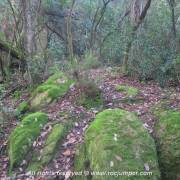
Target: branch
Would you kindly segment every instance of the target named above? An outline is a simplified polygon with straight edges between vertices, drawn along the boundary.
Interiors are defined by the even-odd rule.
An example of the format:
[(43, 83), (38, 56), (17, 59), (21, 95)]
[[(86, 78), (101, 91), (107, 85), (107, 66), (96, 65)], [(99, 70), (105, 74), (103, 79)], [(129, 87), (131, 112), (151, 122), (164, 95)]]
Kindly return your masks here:
[(22, 52), (20, 52), (13, 47), (7, 43), (2, 41), (1, 39), (0, 41), (0, 50), (4, 51), (8, 53), (13, 57), (20, 60), (24, 60), (24, 57)]
[(49, 23), (45, 23), (46, 27), (52, 32), (56, 34), (61, 40), (65, 41), (65, 38), (58, 32), (54, 29), (47, 24)]
[(143, 10), (139, 18), (140, 21), (142, 21), (145, 17), (149, 8), (151, 4), (151, 0), (148, 0), (144, 8), (143, 9)]

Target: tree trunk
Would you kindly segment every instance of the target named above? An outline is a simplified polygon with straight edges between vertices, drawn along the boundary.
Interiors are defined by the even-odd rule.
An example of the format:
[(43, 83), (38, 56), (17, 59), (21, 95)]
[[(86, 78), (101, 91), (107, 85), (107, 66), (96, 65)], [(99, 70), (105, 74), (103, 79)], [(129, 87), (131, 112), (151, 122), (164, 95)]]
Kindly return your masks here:
[(108, 5), (112, 0), (106, 0), (108, 1), (103, 1), (103, 6), (100, 10), (99, 6), (96, 11), (93, 19), (92, 26), (90, 34), (90, 49), (94, 49), (93, 48), (96, 38), (97, 34), (97, 30), (101, 23), (102, 23), (104, 15), (106, 11), (106, 9)]
[(21, 0), (21, 4), (23, 13), (23, 35), (24, 33), (23, 39), (23, 43), (24, 49), (26, 53), (26, 60), (27, 68), (28, 80), (31, 85), (33, 82), (32, 76), (31, 74), (30, 67), (28, 61), (31, 61), (33, 57), (33, 56), (36, 52), (36, 47), (37, 43), (35, 39), (37, 28), (38, 22), (37, 22), (39, 7), (39, 0)]
[(17, 50), (8, 43), (4, 42), (0, 40), (0, 48), (3, 52), (4, 51), (8, 53), (13, 57), (20, 60), (24, 60), (23, 52)]
[(171, 12), (171, 16), (172, 28), (173, 36), (176, 40), (176, 28), (175, 15), (175, 0), (168, 0), (168, 1), (170, 8)]
[(74, 7), (75, 1), (76, 0), (73, 0), (69, 14), (67, 18), (67, 43), (69, 58), (69, 59), (72, 63), (74, 54), (73, 51), (73, 45), (72, 30), (72, 12)]
[(38, 0), (30, 0), (32, 1), (26, 0), (22, 0), (21, 3), (22, 3), (23, 13), (23, 23), (24, 41), (24, 47), (28, 57), (32, 57), (33, 53), (34, 53), (36, 48), (35, 38), (34, 40), (35, 35), (36, 23), (37, 23), (36, 19), (37, 14), (36, 9), (38, 5)]
[[(5, 74), (3, 63), (0, 55), (0, 69), (1, 71), (0, 82), (4, 80)], [(2, 77), (1, 78), (1, 76), (2, 76)]]
[(136, 35), (136, 32), (146, 16), (148, 10), (151, 4), (151, 0), (146, 0), (146, 2), (143, 0), (134, 0), (132, 5), (131, 12), (131, 19), (133, 19), (132, 25), (133, 24), (132, 30), (130, 35), (130, 39), (127, 44), (125, 50), (123, 62), (123, 69), (124, 73), (127, 73), (128, 67), (129, 55), (135, 35)]

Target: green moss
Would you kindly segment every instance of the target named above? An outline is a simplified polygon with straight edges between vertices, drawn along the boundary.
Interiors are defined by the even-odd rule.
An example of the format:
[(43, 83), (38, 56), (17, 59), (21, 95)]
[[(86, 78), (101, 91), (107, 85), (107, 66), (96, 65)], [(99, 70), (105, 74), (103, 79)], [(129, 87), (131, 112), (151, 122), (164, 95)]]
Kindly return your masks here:
[(31, 163), (28, 168), (28, 172), (29, 170), (33, 171), (37, 171), (43, 168), (44, 164), (45, 165), (51, 160), (55, 153), (56, 147), (57, 149), (58, 144), (63, 138), (65, 133), (65, 129), (63, 125), (61, 124), (55, 124), (51, 132), (47, 138), (45, 145), (40, 156), (41, 158), (38, 160), (36, 155), (35, 154), (34, 162)]
[(14, 167), (17, 167), (25, 157), (27, 155), (31, 148), (33, 141), (39, 136), (41, 128), (42, 128), (47, 121), (48, 119), (47, 115), (45, 113), (37, 112), (36, 112), (25, 117), (20, 124), (20, 125), (15, 128), (11, 134), (9, 140), (9, 149), (10, 167), (10, 171), (12, 171)]
[[(154, 174), (151, 176), (121, 176), (121, 179), (128, 180), (133, 179), (152, 179), (150, 180), (159, 179), (160, 174), (158, 167), (156, 151), (154, 141), (143, 126), (141, 121), (137, 117), (134, 113), (131, 113), (123, 110), (117, 109), (110, 109), (102, 112), (97, 115), (95, 120), (90, 126), (87, 130), (85, 134), (85, 142), (77, 154), (75, 158), (75, 162), (74, 166), (75, 171), (80, 171), (87, 170), (91, 169), (92, 171), (101, 172), (105, 171), (109, 172), (138, 171), (138, 172), (145, 171), (145, 164), (148, 164), (150, 171)], [(113, 180), (116, 176), (93, 176), (92, 179), (95, 180)], [(87, 179), (91, 177), (73, 177), (76, 179)]]
[(52, 98), (52, 100), (56, 99), (58, 97), (63, 95), (68, 91), (69, 87), (72, 83), (72, 81), (68, 81), (68, 82), (62, 85), (54, 85), (50, 84), (52, 85), (46, 84), (42, 85), (37, 88), (37, 92), (40, 93), (47, 92), (48, 96), (48, 97)]
[(164, 100), (162, 101), (154, 106), (154, 107), (151, 108), (151, 112), (156, 116), (158, 117), (162, 115), (160, 114), (164, 115), (163, 114), (170, 109), (169, 105), (169, 101), (168, 100)]
[(23, 102), (19, 104), (19, 105), (16, 109), (16, 113), (18, 114), (25, 113), (29, 108), (28, 102), (24, 101)]
[(180, 160), (179, 162), (180, 154), (180, 112), (170, 111), (163, 111), (161, 107), (159, 111), (156, 107), (156, 115), (159, 120), (157, 122), (155, 126), (155, 132), (157, 140), (158, 153), (159, 157), (159, 161), (163, 179), (180, 179)]
[[(46, 80), (45, 84), (57, 84), (58, 83), (57, 80), (60, 79), (63, 81), (67, 81), (67, 77), (65, 76), (63, 72), (56, 72), (56, 73), (48, 78), (48, 80)], [(60, 80), (59, 83), (61, 83)]]
[[(74, 123), (75, 118), (71, 116), (69, 112), (61, 112), (61, 117), (62, 115), (65, 119), (65, 122), (60, 123), (62, 124), (57, 124), (53, 126), (53, 128), (51, 132), (47, 138), (44, 146), (41, 151), (43, 153), (38, 152), (34, 152), (32, 160), (30, 163), (30, 164), (27, 169), (27, 171), (35, 171), (35, 172), (39, 171), (49, 163), (52, 159), (56, 153), (56, 148), (62, 141), (64, 137), (67, 133), (72, 127)], [(42, 158), (39, 158), (40, 157)]]
[(32, 110), (33, 109), (35, 109), (43, 107), (59, 97), (60, 97), (66, 94), (70, 86), (74, 81), (72, 80), (67, 79), (67, 78), (62, 72), (58, 72), (60, 73), (57, 73), (52, 76), (46, 81), (41, 85), (32, 93), (32, 97), (30, 102)]
[(137, 88), (129, 86), (121, 85), (117, 85), (116, 88), (117, 91), (125, 93), (127, 96), (132, 96), (133, 97), (138, 95), (139, 91)]

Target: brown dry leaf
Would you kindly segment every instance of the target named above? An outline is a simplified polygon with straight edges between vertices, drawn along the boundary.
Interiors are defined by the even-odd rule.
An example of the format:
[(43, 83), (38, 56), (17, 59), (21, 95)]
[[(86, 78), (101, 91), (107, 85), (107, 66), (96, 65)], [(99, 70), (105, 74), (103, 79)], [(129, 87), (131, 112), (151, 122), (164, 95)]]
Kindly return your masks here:
[(67, 171), (65, 175), (65, 180), (68, 180), (69, 179), (71, 175), (71, 171)]
[(70, 156), (71, 154), (71, 152), (68, 148), (64, 153), (63, 151), (63, 155), (66, 156)]
[(75, 137), (71, 137), (67, 143), (68, 144), (74, 144), (72, 143), (76, 142), (76, 138)]

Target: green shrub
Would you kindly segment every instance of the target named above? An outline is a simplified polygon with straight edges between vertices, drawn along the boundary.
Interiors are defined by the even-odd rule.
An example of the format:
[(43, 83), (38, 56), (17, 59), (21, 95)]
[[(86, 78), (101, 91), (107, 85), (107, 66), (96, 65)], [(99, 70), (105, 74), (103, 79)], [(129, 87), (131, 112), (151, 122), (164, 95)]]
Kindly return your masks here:
[(21, 91), (18, 90), (14, 92), (13, 95), (14, 98), (17, 99), (21, 96)]
[(59, 72), (59, 67), (56, 65), (48, 68), (48, 72), (51, 74), (55, 74)]
[[(45, 61), (44, 55), (44, 51), (43, 53), (39, 51), (40, 52), (35, 54), (37, 55), (35, 55), (31, 58), (30, 58), (27, 60), (28, 70), (31, 77), (32, 82), (36, 84), (37, 83), (41, 82), (46, 69), (46, 65), (47, 65)], [(26, 76), (29, 78), (28, 76), (30, 75)]]
[(82, 94), (82, 96), (80, 98), (78, 103), (80, 103), (78, 104), (88, 109), (94, 108), (98, 108), (102, 106), (103, 104), (103, 100), (101, 96), (102, 95), (97, 95), (97, 96), (92, 98), (90, 97), (85, 96), (87, 95)]
[(83, 79), (79, 82), (79, 86), (82, 90), (82, 94), (81, 95), (78, 99), (78, 104), (84, 106), (84, 107), (89, 109), (91, 108), (95, 108), (99, 107), (103, 105), (103, 99), (101, 93), (101, 91), (93, 81), (87, 79)]
[(94, 69), (98, 68), (101, 64), (96, 55), (91, 51), (87, 51), (85, 54), (81, 64), (80, 63), (81, 67), (82, 68), (86, 70), (90, 69)]

